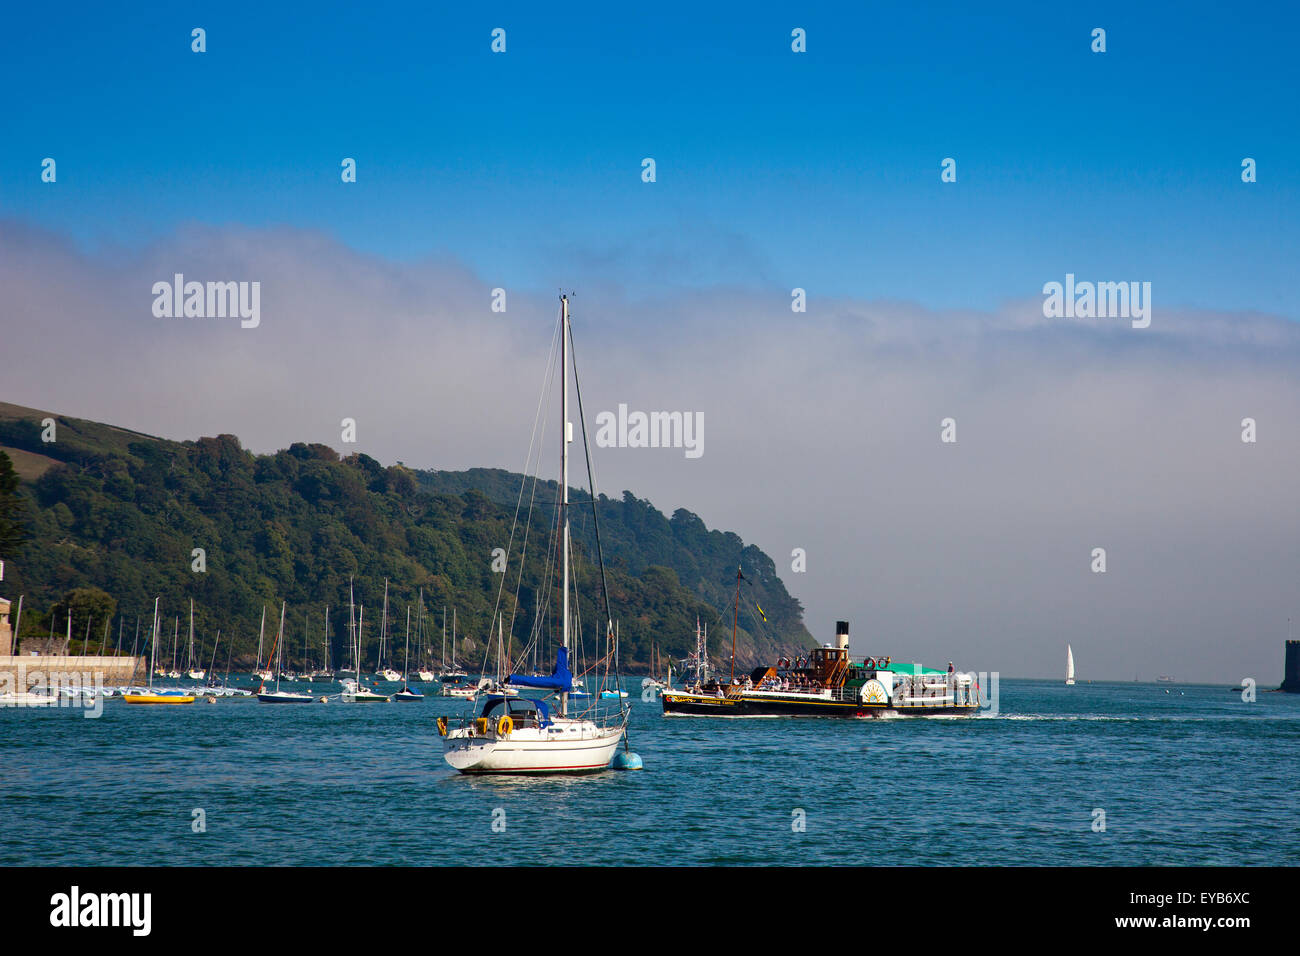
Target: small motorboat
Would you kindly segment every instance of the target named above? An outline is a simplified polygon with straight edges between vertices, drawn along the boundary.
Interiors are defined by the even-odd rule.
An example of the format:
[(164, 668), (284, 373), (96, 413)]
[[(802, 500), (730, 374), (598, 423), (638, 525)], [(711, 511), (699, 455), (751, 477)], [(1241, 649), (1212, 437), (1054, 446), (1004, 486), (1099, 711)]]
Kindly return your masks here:
[(59, 701), (57, 697), (29, 692), (8, 692), (0, 695), (0, 707), (29, 707), (58, 705)]
[(412, 688), (407, 685), (393, 695), (394, 700), (401, 702), (416, 702), (425, 700), (425, 695), (415, 688)]
[(360, 703), (365, 702), (388, 702), (390, 697), (379, 693), (353, 680), (346, 680), (342, 682), (343, 688), (341, 699), (345, 702)]

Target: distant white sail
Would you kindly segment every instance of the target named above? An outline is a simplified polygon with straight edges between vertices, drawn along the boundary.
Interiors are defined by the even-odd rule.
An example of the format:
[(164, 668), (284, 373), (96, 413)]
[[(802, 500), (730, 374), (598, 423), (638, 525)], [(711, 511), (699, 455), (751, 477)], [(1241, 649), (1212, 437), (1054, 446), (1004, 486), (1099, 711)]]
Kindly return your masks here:
[(1067, 674), (1065, 683), (1072, 686), (1075, 682), (1075, 668), (1071, 645), (1067, 644)]

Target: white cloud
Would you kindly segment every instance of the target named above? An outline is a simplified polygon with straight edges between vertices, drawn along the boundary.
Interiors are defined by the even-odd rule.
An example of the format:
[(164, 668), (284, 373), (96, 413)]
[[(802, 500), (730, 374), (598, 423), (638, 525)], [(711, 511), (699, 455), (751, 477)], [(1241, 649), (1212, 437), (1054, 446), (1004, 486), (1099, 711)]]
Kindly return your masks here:
[[(808, 611), (809, 628), (826, 640), (837, 617), (852, 620), (855, 650), (1023, 674), (1058, 675), (1069, 640), (1084, 679), (1168, 672), (1185, 679), (1280, 681), (1286, 617), (1297, 616), (1300, 446), (1300, 326), (1279, 317), (1163, 309), (1157, 288), (1152, 328), (1133, 331), (1124, 320), (1046, 320), (1037, 297), (992, 312), (927, 310), (907, 303), (811, 300), (807, 315), (790, 313), (788, 289), (679, 288), (654, 301), (623, 299), (615, 279), (574, 299), (575, 330), (588, 415), (618, 406), (704, 412), (705, 455), (690, 461), (678, 450), (609, 449), (596, 458), (602, 491), (632, 490), (669, 512), (680, 505), (766, 549)], [(2, 399), (181, 439), (232, 431), (258, 452), (316, 440), (341, 449), (339, 419), (356, 418), (363, 452), (420, 467), (522, 466), (557, 306), (552, 293), (508, 288), (508, 313), (491, 313), (489, 281), (448, 260), (394, 263), (355, 253), (318, 233), (193, 227), (148, 248), (86, 254), (47, 234), (0, 222)], [(153, 318), (150, 288), (177, 271), (192, 279), (261, 281), (262, 326), (244, 331), (235, 320)], [(808, 551), (808, 574), (788, 574), (793, 547)], [(1089, 573), (1089, 553), (1107, 547), (1109, 573)], [(940, 444), (939, 421), (957, 419), (958, 444)], [(1258, 444), (1240, 442), (1240, 420), (1259, 422)]]

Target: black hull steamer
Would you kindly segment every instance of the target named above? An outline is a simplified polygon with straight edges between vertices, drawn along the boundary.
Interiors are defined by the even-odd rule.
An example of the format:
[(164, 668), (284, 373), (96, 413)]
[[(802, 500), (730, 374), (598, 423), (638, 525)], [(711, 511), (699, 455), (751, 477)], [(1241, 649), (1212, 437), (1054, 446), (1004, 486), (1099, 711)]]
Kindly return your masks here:
[(755, 668), (745, 679), (737, 680), (734, 675), (727, 681), (698, 679), (684, 690), (666, 689), (661, 697), (665, 716), (764, 717), (840, 717), (863, 718), (903, 716), (975, 716), (981, 707), (978, 681), (970, 674), (927, 668), (915, 663), (897, 664), (887, 657), (854, 663), (849, 659), (848, 622), (839, 621), (835, 643), (815, 648), (806, 659), (782, 659), (772, 666)]

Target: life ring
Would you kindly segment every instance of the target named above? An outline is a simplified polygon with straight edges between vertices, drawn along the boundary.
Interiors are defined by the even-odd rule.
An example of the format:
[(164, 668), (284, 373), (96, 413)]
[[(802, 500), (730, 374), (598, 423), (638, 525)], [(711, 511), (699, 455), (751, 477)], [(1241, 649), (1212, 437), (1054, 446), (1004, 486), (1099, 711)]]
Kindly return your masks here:
[(447, 719), (444, 715), (437, 718), (437, 725), (440, 736), (446, 736), (448, 731), (448, 726)]
[(496, 726), (496, 731), (498, 736), (503, 737), (508, 736), (513, 731), (514, 725), (512, 718), (508, 714), (501, 717)]
[(863, 664), (865, 668), (873, 670), (877, 668), (877, 663), (874, 657), (867, 657)]

